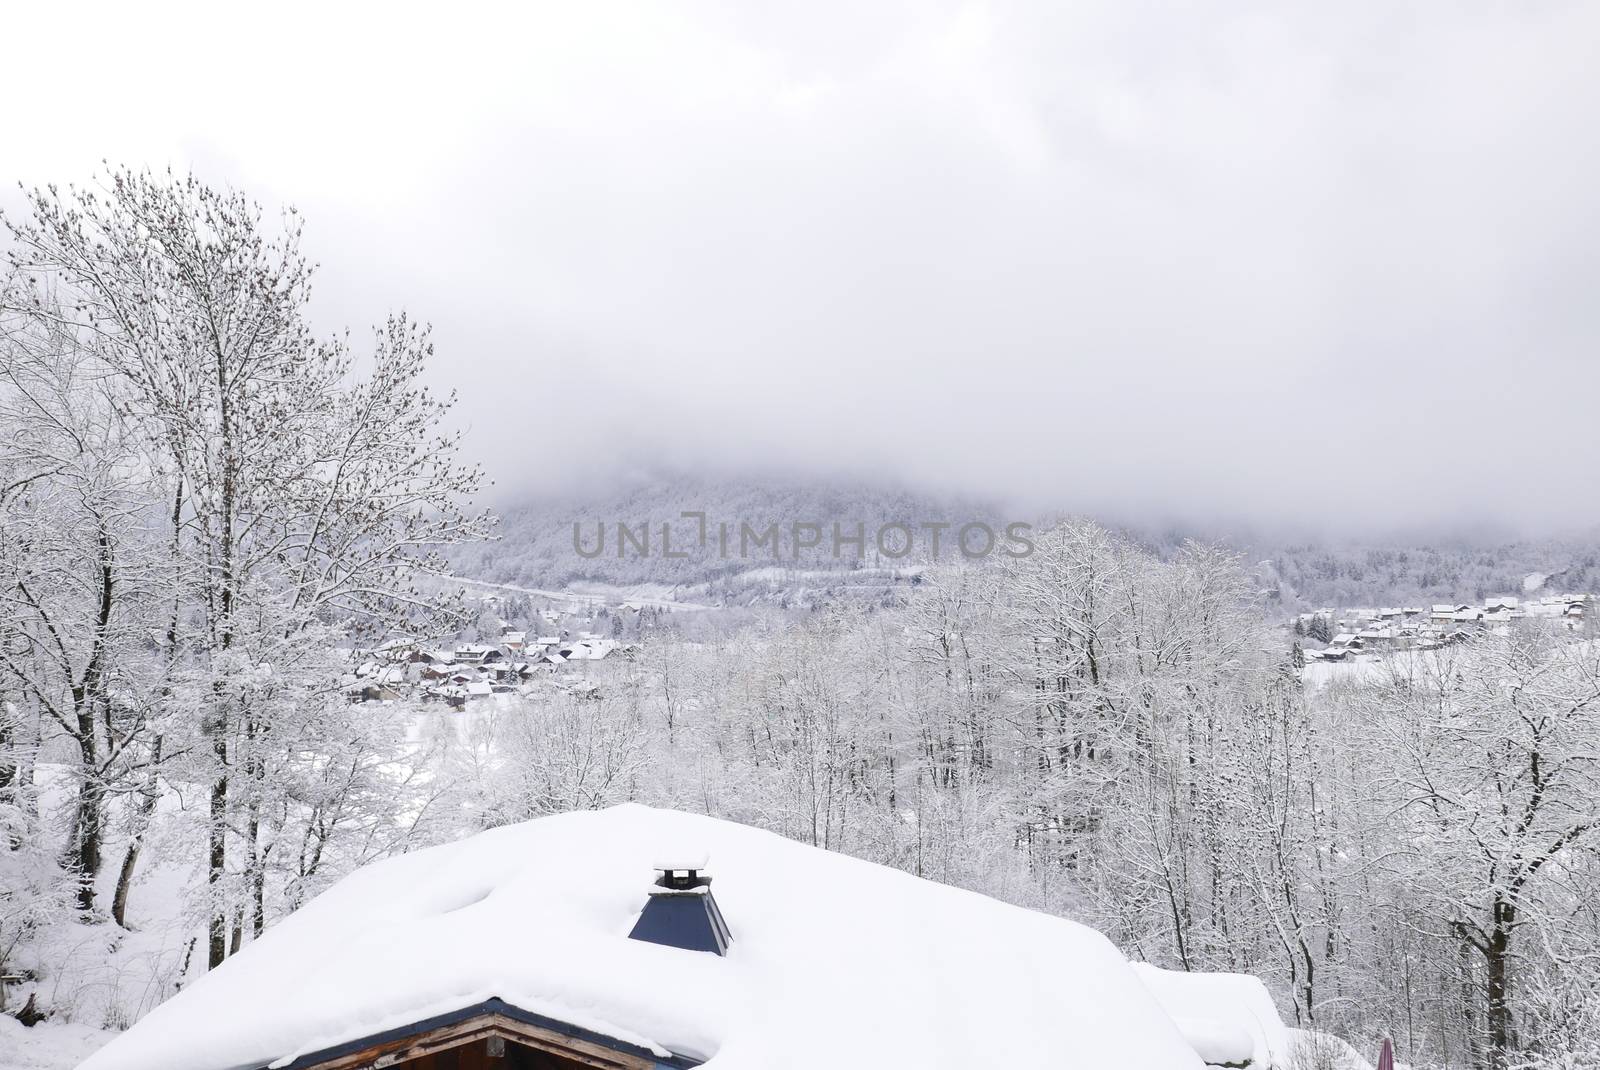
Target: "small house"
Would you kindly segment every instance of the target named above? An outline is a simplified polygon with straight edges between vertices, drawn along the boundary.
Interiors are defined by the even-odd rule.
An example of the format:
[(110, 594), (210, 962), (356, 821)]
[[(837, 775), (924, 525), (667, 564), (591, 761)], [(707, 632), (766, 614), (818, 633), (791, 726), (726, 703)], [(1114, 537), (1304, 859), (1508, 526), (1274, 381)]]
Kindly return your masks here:
[(496, 648), (483, 644), (474, 644), (470, 643), (457, 646), (454, 652), (454, 661), (460, 664), (476, 665), (481, 663), (492, 656), (498, 656), (499, 652)]
[(347, 697), (351, 703), (394, 701), (400, 697), (400, 693), (391, 686), (372, 680), (365, 680), (347, 689)]

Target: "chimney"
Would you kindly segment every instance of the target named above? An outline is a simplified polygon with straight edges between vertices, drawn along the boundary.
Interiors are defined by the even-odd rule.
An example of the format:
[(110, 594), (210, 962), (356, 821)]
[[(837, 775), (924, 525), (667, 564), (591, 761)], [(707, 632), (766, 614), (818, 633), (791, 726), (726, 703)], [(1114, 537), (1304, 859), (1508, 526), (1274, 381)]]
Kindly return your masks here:
[(694, 859), (685, 858), (654, 867), (658, 875), (643, 909), (628, 938), (694, 951), (704, 951), (724, 956), (731, 941), (731, 935), (710, 889), (711, 877), (706, 871), (706, 858), (702, 856)]

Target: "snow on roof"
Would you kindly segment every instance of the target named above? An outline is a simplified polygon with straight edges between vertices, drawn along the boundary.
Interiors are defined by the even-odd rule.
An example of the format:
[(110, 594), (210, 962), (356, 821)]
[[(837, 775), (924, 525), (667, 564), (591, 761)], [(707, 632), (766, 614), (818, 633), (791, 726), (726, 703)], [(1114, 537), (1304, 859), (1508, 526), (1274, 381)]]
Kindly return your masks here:
[(1291, 1028), (1287, 1030), (1293, 1052), (1291, 1065), (1320, 1068), (1327, 1070), (1373, 1070), (1372, 1065), (1352, 1046), (1341, 1038), (1328, 1033)]
[[(759, 1070), (824, 1063), (832, 1067), (1115, 1066), (1122, 1070), (1199, 1070), (1201, 1062), (1120, 952), (1100, 934), (1082, 926), (715, 818), (630, 805), (538, 819), (370, 865), (355, 872), (153, 1012), (82, 1064), (79, 1070), (237, 1070), (278, 1062), (499, 998), (518, 1008), (654, 1050), (708, 1061), (709, 1070)], [(626, 938), (647, 899), (657, 854), (691, 845), (708, 853), (716, 874), (715, 894), (734, 936), (726, 958)]]
[(686, 845), (679, 845), (669, 853), (657, 852), (653, 869), (660, 872), (683, 871), (705, 871), (709, 864), (709, 855), (705, 850)]
[(1247, 1031), (1220, 1019), (1174, 1017), (1174, 1022), (1201, 1060), (1209, 1066), (1232, 1067), (1254, 1066), (1255, 1040)]
[[(1242, 1032), (1251, 1037), (1252, 1070), (1288, 1070), (1293, 1052), (1288, 1031), (1268, 990), (1260, 979), (1245, 974), (1188, 972), (1168, 970), (1138, 962), (1132, 968), (1186, 1033), (1220, 1044), (1224, 1037)], [(1201, 1053), (1210, 1062), (1209, 1053)]]

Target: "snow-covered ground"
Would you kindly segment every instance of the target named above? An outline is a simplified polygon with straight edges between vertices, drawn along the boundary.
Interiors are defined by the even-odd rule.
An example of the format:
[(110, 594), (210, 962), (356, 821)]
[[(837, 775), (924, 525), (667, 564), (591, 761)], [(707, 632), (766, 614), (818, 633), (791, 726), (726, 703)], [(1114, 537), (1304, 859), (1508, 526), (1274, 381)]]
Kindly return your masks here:
[(702, 611), (717, 608), (708, 604), (678, 598), (680, 588), (659, 583), (626, 585), (590, 584), (561, 590), (545, 589), (455, 577), (450, 582), (473, 588), (512, 592), (550, 600), (556, 603), (593, 607), (608, 605), (624, 605), (636, 608), (654, 608), (671, 611)]
[(1309, 661), (1301, 669), (1301, 678), (1304, 686), (1309, 690), (1320, 690), (1335, 682), (1352, 683), (1365, 683), (1380, 679), (1386, 671), (1384, 658), (1374, 655), (1361, 655), (1352, 660), (1343, 662)]
[(31, 1028), (26, 1027), (12, 1017), (0, 1014), (0, 1067), (4, 1070), (70, 1070), (119, 1034), (79, 1024), (45, 1021)]
[(1290, 1028), (1286, 1031), (1293, 1050), (1292, 1070), (1373, 1070), (1372, 1063), (1355, 1048), (1341, 1038), (1328, 1033)]
[[(72, 1066), (175, 992), (189, 944), (198, 928), (196, 918), (188, 916), (187, 889), (197, 886), (194, 859), (198, 856), (188, 835), (192, 807), (204, 805), (198, 797), (176, 791), (165, 794), (148, 835), (128, 904), (128, 930), (107, 921), (91, 925), (68, 919), (57, 923), (34, 951), (11, 964), (36, 973), (36, 980), (8, 988), (7, 999), (13, 1010), (35, 992), (53, 1017), (30, 1029), (0, 1014), (0, 1069)], [(100, 904), (110, 904), (126, 842), (120, 823), (112, 822), (105, 847), (106, 864), (96, 885)], [(70, 769), (43, 763), (35, 769), (42, 802), (49, 809), (58, 809), (73, 784)]]

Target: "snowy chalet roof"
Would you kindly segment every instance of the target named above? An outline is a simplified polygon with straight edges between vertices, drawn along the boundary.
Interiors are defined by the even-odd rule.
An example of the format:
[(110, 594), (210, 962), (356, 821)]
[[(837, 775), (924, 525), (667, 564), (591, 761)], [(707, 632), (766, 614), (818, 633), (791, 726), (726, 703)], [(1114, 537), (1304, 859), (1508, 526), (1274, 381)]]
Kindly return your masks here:
[[(278, 1065), (482, 1005), (509, 1009), (642, 1051), (672, 1066), (704, 1061), (711, 1070), (770, 1070), (787, 1067), (1115, 1066), (1121, 1070), (1199, 1070), (1203, 1063), (1124, 957), (1101, 934), (1077, 924), (709, 817), (629, 805), (538, 819), (370, 865), (343, 880), (90, 1057), (79, 1070), (243, 1070)], [(717, 875), (715, 893), (733, 936), (725, 957), (627, 938), (648, 897), (657, 855), (687, 850), (707, 852)]]
[(1290, 1070), (1293, 1052), (1290, 1035), (1268, 990), (1259, 978), (1242, 974), (1174, 971), (1139, 962), (1132, 967), (1209, 1065), (1237, 1065), (1247, 1059), (1252, 1070)]

